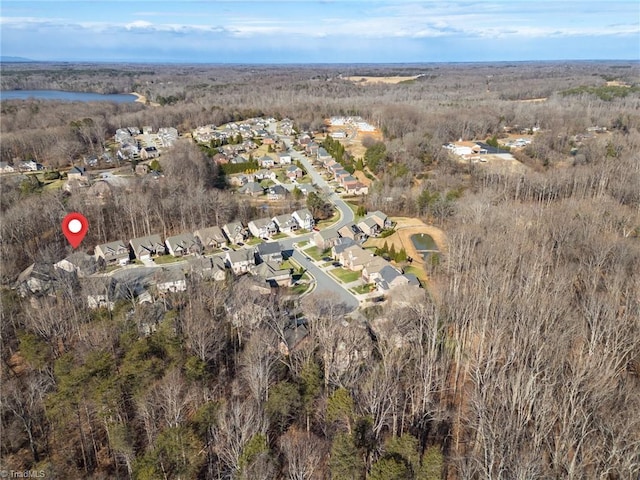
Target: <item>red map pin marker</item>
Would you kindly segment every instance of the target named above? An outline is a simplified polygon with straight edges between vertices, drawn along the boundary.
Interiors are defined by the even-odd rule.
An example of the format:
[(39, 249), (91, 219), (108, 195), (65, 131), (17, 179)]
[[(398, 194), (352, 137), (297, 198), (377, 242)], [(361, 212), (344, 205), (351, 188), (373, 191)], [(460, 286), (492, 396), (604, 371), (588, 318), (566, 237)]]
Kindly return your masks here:
[(62, 229), (63, 233), (71, 245), (75, 249), (80, 245), (88, 230), (88, 222), (85, 216), (76, 212), (72, 212), (65, 216), (62, 222)]

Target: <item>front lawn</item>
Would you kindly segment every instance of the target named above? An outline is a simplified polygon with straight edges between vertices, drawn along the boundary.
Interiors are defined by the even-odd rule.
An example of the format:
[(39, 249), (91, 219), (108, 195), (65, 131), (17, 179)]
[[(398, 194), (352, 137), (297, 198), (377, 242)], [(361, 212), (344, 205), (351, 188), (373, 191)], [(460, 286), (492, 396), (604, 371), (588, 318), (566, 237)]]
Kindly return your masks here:
[(375, 284), (364, 284), (366, 285), (361, 285), (351, 288), (350, 291), (355, 294), (364, 294), (372, 292), (375, 288)]
[(263, 242), (261, 238), (254, 237), (244, 242), (248, 245), (256, 245)]
[(184, 257), (175, 257), (171, 255), (163, 255), (156, 257), (153, 259), (156, 264), (165, 264), (174, 263), (180, 261), (185, 260)]
[(290, 236), (286, 233), (284, 233), (280, 232), (272, 236), (273, 239), (278, 239), (287, 238)]
[(344, 283), (351, 283), (361, 278), (361, 272), (353, 271), (345, 269), (341, 267), (335, 268), (335, 269), (328, 271), (339, 280)]
[(304, 250), (304, 254), (305, 253), (312, 258), (317, 261), (320, 261), (324, 255), (323, 256), (323, 251), (321, 251), (317, 246), (313, 246)]

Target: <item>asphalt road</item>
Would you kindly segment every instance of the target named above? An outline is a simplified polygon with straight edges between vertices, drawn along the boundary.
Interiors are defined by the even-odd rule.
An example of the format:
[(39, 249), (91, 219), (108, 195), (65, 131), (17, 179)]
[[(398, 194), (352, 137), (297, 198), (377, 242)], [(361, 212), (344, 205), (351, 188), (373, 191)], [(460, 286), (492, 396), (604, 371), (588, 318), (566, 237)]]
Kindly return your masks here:
[[(309, 240), (315, 232), (278, 240), (285, 251), (291, 251), (293, 259), (309, 272), (316, 279), (315, 293), (333, 298), (338, 302), (344, 303), (349, 311), (357, 310), (359, 304), (358, 300), (338, 282), (314, 264), (312, 260), (299, 250), (294, 248), (294, 244)], [(313, 182), (321, 191), (328, 192), (327, 197), (336, 207), (340, 214), (340, 220), (331, 228), (338, 228), (354, 220), (354, 212), (331, 188), (321, 175), (315, 169), (304, 155), (294, 150), (290, 150), (292, 159), (300, 161), (311, 177)], [(113, 271), (112, 276), (117, 280), (133, 287), (137, 285), (139, 289), (151, 283), (153, 274), (160, 268), (175, 269), (184, 269), (186, 264), (185, 260), (172, 263), (153, 266), (129, 266)], [(290, 140), (284, 139), (287, 147), (291, 146)]]

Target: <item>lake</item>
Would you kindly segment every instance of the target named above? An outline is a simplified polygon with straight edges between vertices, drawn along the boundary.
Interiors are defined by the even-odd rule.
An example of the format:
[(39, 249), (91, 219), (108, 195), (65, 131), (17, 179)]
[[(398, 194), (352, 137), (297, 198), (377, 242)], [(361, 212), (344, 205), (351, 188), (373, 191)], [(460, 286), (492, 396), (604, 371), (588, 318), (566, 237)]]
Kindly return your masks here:
[(102, 101), (120, 103), (130, 103), (135, 102), (137, 96), (129, 94), (103, 94), (83, 92), (74, 92), (50, 90), (12, 90), (10, 91), (0, 91), (0, 100), (22, 99), (23, 100), (28, 99), (49, 100), (75, 102), (91, 102)]

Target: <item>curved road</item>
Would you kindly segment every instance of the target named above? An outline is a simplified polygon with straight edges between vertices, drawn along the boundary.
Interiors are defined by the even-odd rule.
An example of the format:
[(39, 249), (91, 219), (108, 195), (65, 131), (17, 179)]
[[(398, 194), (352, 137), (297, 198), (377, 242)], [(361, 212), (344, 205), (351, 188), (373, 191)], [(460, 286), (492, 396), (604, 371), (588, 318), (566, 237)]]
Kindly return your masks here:
[[(359, 303), (358, 299), (352, 294), (339, 282), (317, 266), (305, 253), (295, 248), (295, 244), (309, 240), (315, 232), (278, 240), (285, 251), (292, 251), (291, 257), (310, 273), (317, 280), (313, 293), (326, 296), (346, 305), (349, 311), (357, 310)], [(315, 169), (307, 158), (301, 153), (291, 149), (291, 139), (284, 138), (285, 144), (289, 149), (293, 160), (297, 160), (304, 166), (312, 181), (327, 197), (336, 207), (340, 213), (340, 220), (332, 228), (337, 229), (354, 220), (354, 212), (333, 190), (319, 173)], [(116, 270), (111, 274), (120, 281), (127, 283), (135, 283), (144, 284), (146, 279), (161, 267), (171, 269), (182, 269), (185, 263), (183, 260), (169, 264), (148, 266), (130, 266)]]

